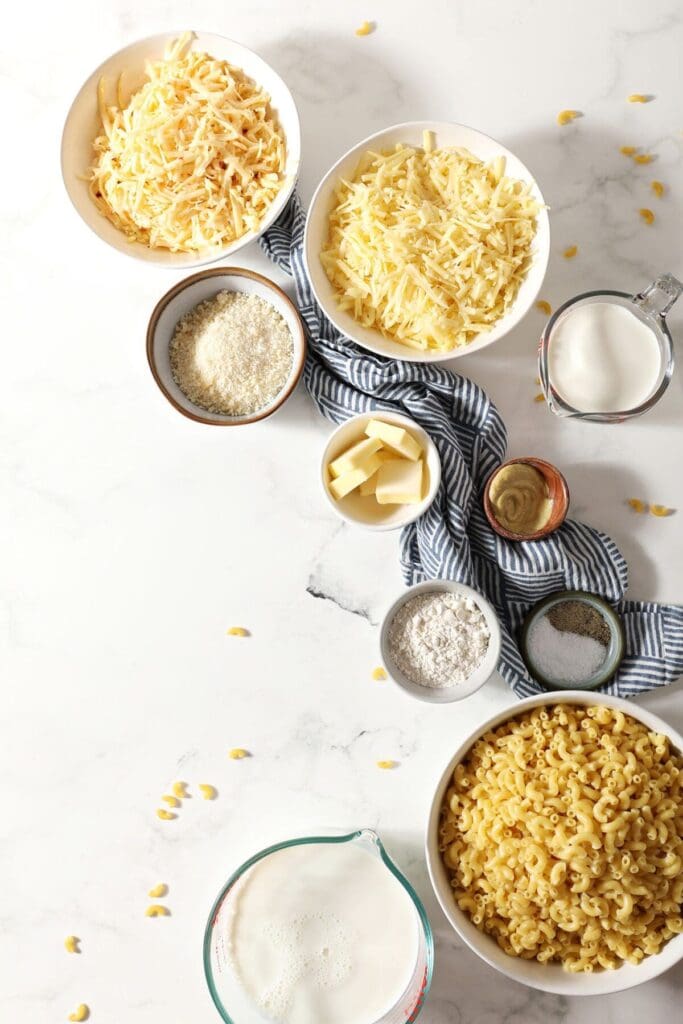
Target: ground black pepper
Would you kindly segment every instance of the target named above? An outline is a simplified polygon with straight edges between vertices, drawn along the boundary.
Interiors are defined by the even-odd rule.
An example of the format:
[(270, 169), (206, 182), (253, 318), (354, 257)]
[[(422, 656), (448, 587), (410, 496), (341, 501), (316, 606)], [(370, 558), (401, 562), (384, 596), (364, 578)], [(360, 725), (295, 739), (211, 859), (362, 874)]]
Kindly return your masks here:
[(609, 646), (611, 635), (609, 625), (597, 609), (590, 605), (581, 601), (567, 600), (554, 605), (547, 613), (547, 617), (555, 629), (564, 632), (571, 632), (581, 636), (587, 636), (597, 641), (604, 646)]

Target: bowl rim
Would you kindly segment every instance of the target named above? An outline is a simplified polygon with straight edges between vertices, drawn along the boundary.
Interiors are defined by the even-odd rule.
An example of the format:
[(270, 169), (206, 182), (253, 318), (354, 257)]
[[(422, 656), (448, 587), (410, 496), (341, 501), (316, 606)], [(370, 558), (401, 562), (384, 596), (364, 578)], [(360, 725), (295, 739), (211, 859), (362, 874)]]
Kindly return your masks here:
[[(482, 688), (496, 672), (500, 656), (502, 639), (500, 625), (496, 611), (487, 597), (470, 585), (443, 578), (425, 580), (407, 587), (391, 604), (386, 611), (381, 622), (379, 637), (380, 656), (391, 680), (395, 685), (410, 696), (425, 703), (444, 705), (464, 700)], [(389, 651), (388, 634), (391, 623), (398, 610), (414, 596), (431, 592), (458, 593), (470, 598), (479, 606), (485, 617), (490, 631), (489, 646), (483, 660), (465, 683), (440, 689), (424, 687), (411, 680), (394, 663)], [(471, 680), (476, 680), (476, 684), (472, 687)]]
[[(519, 157), (495, 138), (480, 130), (462, 122), (414, 119), (406, 121), (394, 123), (369, 135), (350, 147), (332, 164), (319, 181), (309, 205), (304, 231), (303, 252), (304, 269), (315, 300), (326, 317), (339, 332), (361, 348), (388, 359), (394, 358), (404, 362), (432, 363), (439, 364), (470, 354), (479, 352), (503, 338), (521, 322), (533, 305), (543, 285), (550, 258), (550, 222), (548, 208), (536, 177)], [(535, 189), (541, 207), (538, 217), (544, 221), (547, 244), (535, 254), (539, 277), (538, 286), (534, 294), (530, 295), (526, 307), (514, 317), (503, 334), (492, 339), (488, 336), (494, 331), (484, 332), (476, 342), (445, 352), (429, 350), (425, 353), (418, 354), (412, 349), (392, 339), (385, 339), (396, 347), (396, 351), (391, 354), (360, 339), (345, 328), (336, 319), (336, 310), (319, 295), (314, 283), (309, 256), (311, 244), (311, 227), (314, 209), (321, 201), (321, 193), (341, 164), (359, 150), (368, 147), (380, 137), (395, 131), (417, 129), (437, 132), (444, 127), (467, 130), (494, 144), (506, 156), (511, 156), (521, 165)], [(507, 316), (515, 309), (516, 299)], [(378, 335), (383, 337), (376, 328), (370, 328)]]
[(596, 672), (590, 684), (582, 687), (575, 683), (575, 688), (585, 692), (591, 692), (605, 683), (615, 675), (625, 655), (626, 643), (625, 631), (622, 619), (610, 604), (599, 594), (588, 591), (572, 589), (573, 590), (559, 590), (548, 595), (534, 604), (523, 621), (519, 637), (519, 650), (526, 667), (533, 679), (554, 693), (563, 693), (563, 688), (540, 672), (533, 664), (528, 652), (527, 638), (530, 627), (544, 610), (564, 601), (581, 601), (593, 605), (597, 605), (610, 626), (610, 631), (615, 641), (615, 652), (606, 670)]
[[(416, 521), (430, 508), (436, 498), (440, 486), (442, 473), (440, 456), (435, 443), (427, 431), (408, 415), (391, 410), (373, 409), (354, 414), (335, 426), (327, 438), (321, 455), (319, 477), (323, 492), (328, 503), (340, 519), (352, 525), (374, 532), (388, 532), (400, 529)], [(417, 505), (404, 507), (413, 509), (407, 518), (399, 522), (386, 523), (380, 522), (367, 522), (349, 515), (329, 493), (326, 478), (326, 471), (329, 450), (338, 434), (349, 425), (360, 419), (387, 418), (389, 422), (401, 424), (418, 435), (420, 441), (424, 441), (424, 447), (433, 457), (433, 473), (430, 465), (430, 486), (427, 496)]]
[[(490, 473), (485, 482), (483, 492), (483, 509), (489, 524), (495, 533), (507, 540), (518, 542), (544, 539), (552, 534), (562, 526), (568, 514), (570, 503), (570, 494), (567, 481), (563, 473), (553, 463), (535, 456), (523, 456), (506, 460)], [(547, 525), (527, 535), (517, 534), (504, 528), (497, 520), (493, 512), (490, 500), (490, 487), (497, 474), (504, 468), (514, 464), (523, 464), (530, 465), (535, 468), (541, 467), (551, 475), (555, 476), (560, 485), (561, 507), (562, 511), (559, 521), (551, 528)]]
[[(198, 423), (216, 426), (245, 426), (266, 419), (279, 409), (295, 390), (303, 372), (307, 350), (305, 329), (298, 309), (282, 289), (267, 277), (250, 269), (238, 267), (209, 267), (192, 274), (178, 282), (165, 292), (157, 302), (150, 316), (146, 332), (146, 352), (148, 364), (158, 388), (171, 405), (184, 416)], [(178, 295), (202, 279), (221, 277), (241, 277), (253, 280), (275, 292), (291, 311), (297, 328), (294, 343), (293, 364), (296, 368), (295, 374), (288, 386), (283, 389), (272, 403), (263, 409), (244, 417), (217, 419), (209, 412), (204, 416), (182, 405), (167, 389), (158, 371), (154, 349), (154, 345), (159, 319), (170, 302)]]
[[(581, 975), (567, 973), (566, 977), (577, 981), (576, 988), (554, 984), (545, 979), (541, 973), (548, 965), (537, 963), (539, 981), (520, 977), (515, 968), (519, 958), (506, 955), (491, 936), (477, 931), (476, 939), (471, 937), (462, 925), (467, 918), (452, 898), (448, 901), (443, 899), (437, 873), (443, 869), (437, 841), (437, 831), (443, 799), (455, 768), (472, 746), (484, 733), (533, 708), (545, 705), (566, 703), (587, 706), (598, 704), (620, 710), (656, 731), (664, 733), (679, 753), (683, 755), (683, 735), (651, 711), (623, 698), (592, 691), (566, 690), (536, 694), (507, 705), (471, 731), (459, 745), (441, 773), (436, 784), (428, 815), (424, 846), (427, 869), (433, 892), (449, 924), (471, 951), (492, 968), (514, 981), (533, 989), (566, 996), (594, 996), (624, 991), (654, 979), (683, 959), (683, 936), (674, 936), (659, 952), (648, 957), (636, 966), (628, 964), (617, 970), (590, 975), (591, 979), (603, 978), (615, 980), (626, 979), (626, 983), (589, 991), (580, 986)], [(665, 957), (665, 951), (676, 948), (676, 956)], [(635, 975), (621, 973), (630, 967)], [(500, 963), (493, 955), (494, 951), (500, 954)], [(642, 971), (643, 967), (649, 964), (651, 969)], [(536, 962), (524, 960), (525, 965)], [(672, 946), (677, 940), (679, 948)], [(637, 976), (640, 969), (644, 976)]]
[[(302, 153), (301, 134), (301, 119), (293, 93), (278, 71), (256, 51), (238, 40), (219, 33), (186, 28), (181, 30), (170, 30), (136, 38), (104, 57), (92, 71), (81, 82), (72, 99), (63, 122), (60, 140), (60, 168), (63, 185), (72, 207), (82, 222), (100, 241), (111, 249), (140, 262), (177, 271), (182, 271), (209, 265), (219, 260), (230, 258), (247, 245), (258, 240), (270, 228), (286, 207), (296, 186), (300, 174)], [(293, 115), (292, 122), (295, 128), (293, 135), (289, 131), (285, 136), (286, 147), (291, 153), (294, 171), (283, 179), (282, 187), (275, 197), (266, 215), (255, 232), (249, 232), (215, 253), (206, 254), (192, 253), (181, 254), (188, 258), (173, 262), (159, 254), (172, 255), (168, 250), (149, 248), (149, 252), (157, 255), (146, 259), (139, 255), (132, 246), (120, 248), (104, 237), (81, 213), (72, 194), (72, 186), (65, 171), (65, 160), (67, 131), (76, 106), (90, 81), (98, 75), (106, 64), (135, 47), (148, 43), (179, 38), (188, 30), (194, 39), (219, 40), (237, 48), (267, 67), (277, 79), (290, 101)], [(124, 233), (116, 229), (121, 238), (125, 239)]]

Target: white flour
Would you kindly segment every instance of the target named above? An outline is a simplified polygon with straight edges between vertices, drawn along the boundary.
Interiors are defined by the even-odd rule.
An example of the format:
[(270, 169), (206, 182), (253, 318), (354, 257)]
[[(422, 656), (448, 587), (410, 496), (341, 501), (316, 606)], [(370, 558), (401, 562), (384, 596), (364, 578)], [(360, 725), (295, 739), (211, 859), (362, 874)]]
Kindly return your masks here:
[(472, 599), (453, 593), (435, 591), (414, 597), (401, 606), (391, 622), (388, 635), (389, 652), (397, 667), (412, 681), (422, 686), (434, 688), (450, 687), (466, 681), (481, 663), (488, 649), (490, 631), (482, 612)]

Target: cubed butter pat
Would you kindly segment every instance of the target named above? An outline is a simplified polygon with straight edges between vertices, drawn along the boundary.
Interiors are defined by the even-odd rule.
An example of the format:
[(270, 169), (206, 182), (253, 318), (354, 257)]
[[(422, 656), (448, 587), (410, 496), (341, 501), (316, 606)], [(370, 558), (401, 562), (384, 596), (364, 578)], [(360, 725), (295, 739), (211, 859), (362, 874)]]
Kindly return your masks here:
[(370, 438), (379, 438), (384, 445), (405, 458), (414, 461), (418, 460), (422, 452), (421, 446), (404, 428), (375, 419), (371, 419), (366, 426), (365, 433)]
[(372, 454), (357, 468), (353, 469), (339, 477), (330, 481), (329, 486), (330, 491), (337, 500), (344, 497), (372, 476), (380, 467), (383, 464), (376, 454)]
[(379, 450), (382, 445), (382, 440), (378, 437), (366, 437), (348, 449), (329, 464), (329, 470), (332, 477), (337, 478), (349, 472), (362, 467), (367, 458)]
[[(359, 492), (362, 496), (374, 495), (377, 482), (377, 471), (374, 474), (360, 485)], [(396, 454), (385, 449), (380, 449), (376, 454), (377, 458), (381, 460), (382, 463), (396, 459)]]
[(376, 500), (380, 505), (391, 504), (407, 504), (420, 503), (422, 496), (422, 486), (423, 464), (421, 460), (414, 462), (403, 459), (396, 459), (382, 463), (378, 470), (375, 494)]

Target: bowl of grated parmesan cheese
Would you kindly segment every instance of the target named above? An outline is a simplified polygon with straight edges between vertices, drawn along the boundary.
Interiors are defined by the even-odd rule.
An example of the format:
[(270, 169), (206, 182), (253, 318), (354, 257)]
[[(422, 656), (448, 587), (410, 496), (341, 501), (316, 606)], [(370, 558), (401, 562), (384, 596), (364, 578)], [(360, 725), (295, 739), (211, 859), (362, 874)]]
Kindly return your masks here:
[(154, 378), (161, 392), (175, 409), (196, 422), (222, 426), (246, 425), (262, 420), (276, 412), (293, 392), (303, 371), (306, 349), (304, 328), (296, 308), (283, 291), (267, 278), (250, 270), (241, 268), (212, 268), (197, 273), (179, 282), (160, 299), (151, 316), (147, 332), (147, 358)]

